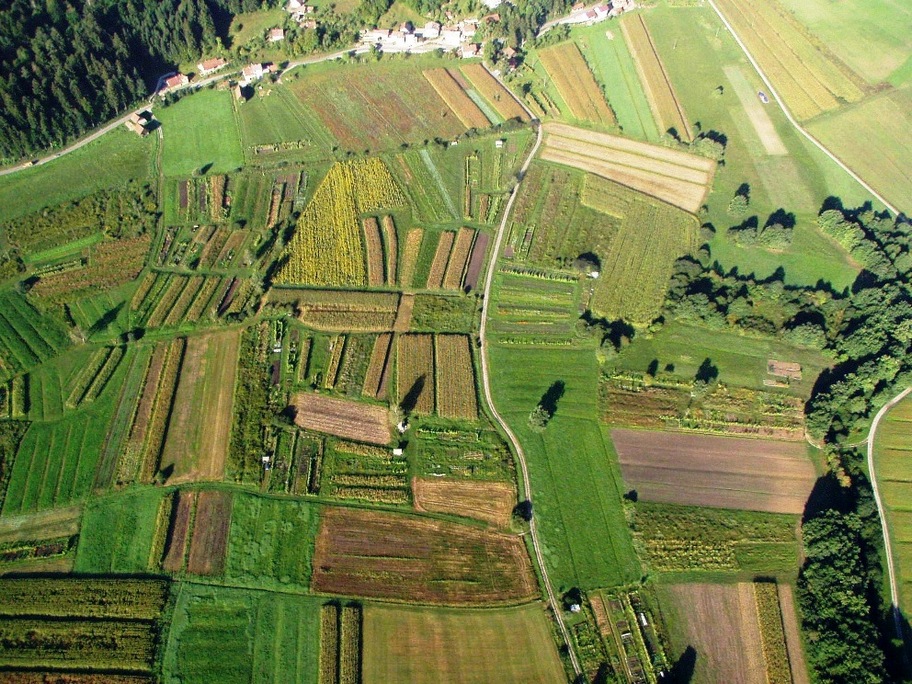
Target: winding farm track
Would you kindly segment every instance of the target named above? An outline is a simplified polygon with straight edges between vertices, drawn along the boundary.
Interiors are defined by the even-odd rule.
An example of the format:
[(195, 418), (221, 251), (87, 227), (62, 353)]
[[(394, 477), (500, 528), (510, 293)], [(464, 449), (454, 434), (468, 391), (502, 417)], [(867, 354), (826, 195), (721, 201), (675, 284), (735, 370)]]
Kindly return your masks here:
[(899, 594), (888, 527), (885, 516), (885, 512), (878, 486), (874, 465), (874, 446), (876, 430), (881, 420), (887, 412), (912, 392), (912, 387), (906, 389), (893, 398), (880, 409), (872, 422), (867, 439), (867, 460), (872, 489), (880, 518), (885, 549), (891, 596), (891, 605), (896, 633), (898, 637), (904, 640), (904, 631), (902, 625), (902, 615), (899, 604)]
[(804, 137), (835, 163), (897, 217), (901, 212), (883, 197), (872, 187), (817, 139), (804, 128), (800, 124), (794, 117), (772, 84), (768, 77), (740, 37), (713, 0), (708, 0), (708, 2), (744, 53), (785, 115), (790, 124)]
[[(516, 435), (497, 410), (493, 400), (490, 384), (489, 371), (488, 345), (486, 335), (491, 290), (500, 250), (506, 231), (512, 207), (523, 179), (543, 140), (543, 129), (540, 123), (528, 109), (522, 101), (513, 96), (530, 116), (536, 129), (536, 141), (518, 173), (519, 181), (512, 191), (496, 234), (482, 291), (483, 303), (479, 335), (481, 355), (481, 378), (484, 397), (491, 413), (512, 443), (522, 475), (522, 498), (531, 503), (532, 498), (530, 481), (524, 451)], [(566, 646), (571, 664), (577, 677), (581, 675), (582, 671), (567, 628), (562, 615), (562, 610), (549, 577), (540, 545), (534, 514), (530, 522), (530, 536), (534, 552), (534, 558), (546, 590), (548, 601)]]

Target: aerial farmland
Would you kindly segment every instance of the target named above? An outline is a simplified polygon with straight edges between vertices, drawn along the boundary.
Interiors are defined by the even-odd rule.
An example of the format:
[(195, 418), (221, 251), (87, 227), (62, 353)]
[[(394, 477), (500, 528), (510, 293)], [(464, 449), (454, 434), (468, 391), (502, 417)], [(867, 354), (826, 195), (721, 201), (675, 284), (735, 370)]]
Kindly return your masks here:
[[(87, 684), (506, 682), (841, 684), (908, 681), (912, 646), (905, 614), (912, 600), (909, 482), (912, 285), (908, 112), (912, 51), (909, 12), (891, 2), (752, 0), (501, 4), (477, 11), (454, 2), (165, 1), (153, 12), (125, 2), (75, 3), (72, 13), (18, 2), (0, 11), (12, 48), (1, 48), (0, 177), (0, 681)], [(40, 55), (26, 37), (50, 36)], [(65, 90), (57, 78), (83, 71)]]

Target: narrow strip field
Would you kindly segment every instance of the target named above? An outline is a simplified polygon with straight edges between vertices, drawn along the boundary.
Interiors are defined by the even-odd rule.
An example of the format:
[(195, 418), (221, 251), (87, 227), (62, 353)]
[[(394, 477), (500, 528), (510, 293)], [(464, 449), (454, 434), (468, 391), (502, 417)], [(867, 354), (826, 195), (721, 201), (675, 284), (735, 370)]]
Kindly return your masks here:
[(475, 63), (461, 67), (461, 71), (482, 96), (490, 103), (503, 118), (508, 120), (516, 118), (524, 122), (529, 121), (529, 116), (510, 91), (505, 88), (481, 63)]
[(646, 501), (801, 514), (816, 480), (815, 468), (806, 454), (806, 445), (797, 443), (618, 429), (612, 431), (611, 435), (619, 455), (622, 474), (627, 485), (636, 490), (639, 498)]
[(448, 478), (415, 478), (413, 485), (415, 507), (419, 510), (447, 513), (479, 519), (501, 528), (508, 528), (513, 509), (516, 503), (516, 494), (512, 484), (501, 482), (491, 482), (468, 480), (456, 480)]
[(453, 77), (449, 70), (442, 68), (424, 70), (423, 74), (425, 78), (434, 88), (438, 94), (466, 127), (471, 128), (486, 128), (490, 125), (487, 117), (465, 92)]
[(764, 149), (766, 154), (778, 156), (787, 155), (788, 151), (768, 114), (741, 67), (733, 65), (724, 66), (725, 73), (732, 85), (738, 98)]
[(661, 133), (674, 129), (680, 137), (689, 141), (694, 137), (687, 117), (659, 55), (642, 14), (624, 16), (621, 22), (622, 31), (636, 65), (639, 76)]
[(634, 141), (616, 136), (588, 131), (561, 124), (549, 124), (544, 127), (548, 135), (541, 155), (542, 159), (559, 163), (593, 173), (657, 198), (695, 214), (700, 209), (711, 185), (716, 165), (712, 160), (671, 149)]

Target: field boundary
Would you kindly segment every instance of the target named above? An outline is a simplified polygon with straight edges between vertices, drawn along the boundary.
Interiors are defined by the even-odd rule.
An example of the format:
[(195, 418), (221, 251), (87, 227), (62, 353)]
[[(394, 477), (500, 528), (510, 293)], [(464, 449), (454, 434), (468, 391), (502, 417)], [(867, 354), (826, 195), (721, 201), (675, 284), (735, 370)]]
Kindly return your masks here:
[(825, 146), (798, 123), (774, 87), (766, 74), (732, 26), (713, 0), (707, 0), (710, 5), (732, 36), (764, 83), (792, 126), (804, 137), (847, 173), (876, 199), (895, 215), (901, 215), (899, 211), (864, 180)]

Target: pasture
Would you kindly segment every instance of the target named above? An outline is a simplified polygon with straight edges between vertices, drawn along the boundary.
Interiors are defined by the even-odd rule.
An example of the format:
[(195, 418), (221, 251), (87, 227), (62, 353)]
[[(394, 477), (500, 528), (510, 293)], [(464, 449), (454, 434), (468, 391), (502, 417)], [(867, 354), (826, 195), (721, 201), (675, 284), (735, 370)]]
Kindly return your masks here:
[[(622, 485), (609, 437), (597, 423), (598, 364), (591, 348), (540, 348), (512, 346), (491, 346), (490, 353), (494, 402), (522, 443), (527, 459), (544, 557), (553, 581), (559, 591), (576, 585), (584, 590), (626, 583), (638, 577), (640, 571), (622, 509)], [(529, 414), (557, 382), (563, 384), (554, 415), (544, 432), (534, 432), (528, 425)]]
[(766, 73), (796, 118), (806, 120), (827, 111), (838, 108), (842, 102), (856, 102), (863, 98), (867, 88), (862, 78), (834, 56), (823, 43), (814, 40), (790, 13), (778, 3), (764, 2), (760, 0), (719, 0), (718, 6)]
[[(419, 143), (426, 139), (455, 137), (466, 130), (465, 126), (421, 74), (421, 68), (438, 65), (437, 60), (392, 60), (366, 65), (323, 65), (306, 67), (300, 78), (295, 80), (290, 87), (310, 116), (316, 117), (344, 149), (362, 152), (366, 150), (377, 151), (398, 147), (403, 143)], [(400, 87), (405, 81), (410, 83), (408, 97)]]
[(664, 147), (654, 146), (616, 136), (591, 132), (561, 124), (547, 124), (546, 129), (548, 135), (540, 158), (587, 171), (627, 186), (695, 214), (702, 205), (712, 181), (716, 166), (712, 160)]
[(415, 478), (412, 483), (415, 507), (417, 510), (452, 514), (482, 520), (495, 527), (508, 528), (512, 513), (517, 501), (515, 489), (511, 483), (474, 481), (445, 478)]
[(239, 331), (189, 338), (177, 387), (161, 458), (161, 468), (170, 472), (169, 483), (205, 480), (219, 480), (223, 478), (233, 413), (233, 398), (239, 348)]
[(537, 596), (538, 588), (526, 548), (519, 536), (487, 531), (478, 527), (430, 518), (355, 508), (327, 507), (322, 510), (313, 559), (312, 589), (320, 593), (416, 601), (443, 605), (466, 604), (484, 605), (521, 602)]
[(780, 4), (794, 15), (795, 19), (806, 27), (815, 38), (823, 42), (850, 67), (873, 85), (888, 80), (899, 86), (897, 79), (908, 79), (910, 60), (912, 56), (912, 7), (892, 0), (850, 0), (834, 3), (824, 0), (779, 0)]
[(550, 630), (546, 614), (541, 604), (535, 603), (522, 607), (491, 610), (478, 610), (401, 607), (368, 604), (364, 607), (362, 676), (364, 684), (382, 684), (386, 682), (411, 682), (415, 684), (428, 684), (442, 681), (481, 684), (493, 681), (515, 684), (564, 681), (565, 675)]
[(715, 436), (616, 429), (610, 433), (620, 460), (621, 472), (626, 483), (643, 501), (797, 514), (802, 513), (817, 477), (814, 465), (807, 456), (807, 445), (799, 443), (741, 439)]
[(690, 121), (682, 106), (656, 47), (649, 29), (641, 13), (623, 16), (620, 24), (623, 34), (635, 63), (638, 74), (661, 134), (671, 131), (684, 140), (691, 141), (694, 137)]
[(159, 489), (144, 489), (121, 492), (94, 499), (86, 504), (76, 558), (75, 571), (85, 573), (105, 574), (110, 573), (140, 574), (157, 572), (161, 549), (156, 553), (156, 539), (161, 538), (167, 531), (167, 519), (161, 520), (157, 512), (166, 493)]
[(162, 171), (165, 176), (177, 176), (188, 177), (203, 171), (207, 173), (224, 173), (241, 167), (244, 162), (232, 101), (233, 96), (229, 90), (206, 89), (186, 96), (168, 107), (156, 110), (156, 117), (161, 121), (164, 133), (162, 159)]
[(269, 155), (269, 146), (276, 146), (281, 150), (286, 148), (294, 149), (296, 155), (305, 160), (326, 158), (334, 140), (322, 122), (311, 114), (293, 94), (288, 87), (274, 87), (261, 90), (249, 101), (236, 105), (239, 131), (245, 153), (251, 161), (262, 155)]
[(170, 684), (183, 683), (223, 682), (227, 684), (239, 684), (253, 681), (276, 684), (317, 681), (320, 601), (310, 597), (192, 584), (181, 584), (162, 660), (162, 681)]
[(905, 612), (912, 610), (912, 497), (912, 459), (909, 454), (912, 449), (912, 399), (907, 397), (888, 412), (880, 424), (875, 437), (874, 467), (884, 506), (900, 591), (900, 603)]
[(0, 223), (52, 206), (79, 199), (104, 189), (124, 186), (129, 180), (147, 179), (152, 174), (152, 158), (156, 143), (153, 135), (143, 139), (120, 127), (81, 149), (45, 164), (0, 177)]
[(614, 115), (581, 52), (575, 42), (567, 42), (539, 51), (538, 56), (554, 83), (561, 97), (568, 107), (571, 117), (575, 119), (611, 127), (617, 123)]
[[(870, 97), (856, 105), (817, 119), (808, 128), (841, 159), (868, 182), (889, 201), (895, 204), (900, 211), (911, 212), (912, 208), (908, 190), (912, 177), (908, 163), (912, 150), (912, 144), (907, 133), (912, 127), (912, 85)], [(864, 135), (858, 136), (858, 130), (864, 130)]]

